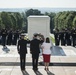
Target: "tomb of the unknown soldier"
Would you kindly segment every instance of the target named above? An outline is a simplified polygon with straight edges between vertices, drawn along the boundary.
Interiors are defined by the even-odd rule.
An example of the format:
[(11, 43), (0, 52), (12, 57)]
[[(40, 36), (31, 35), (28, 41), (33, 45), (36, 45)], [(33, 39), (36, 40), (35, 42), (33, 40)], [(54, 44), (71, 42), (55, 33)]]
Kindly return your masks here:
[(32, 39), (33, 34), (36, 33), (40, 33), (44, 35), (44, 37), (49, 37), (50, 31), (50, 17), (48, 16), (29, 16), (27, 20), (28, 20), (28, 35), (29, 39)]

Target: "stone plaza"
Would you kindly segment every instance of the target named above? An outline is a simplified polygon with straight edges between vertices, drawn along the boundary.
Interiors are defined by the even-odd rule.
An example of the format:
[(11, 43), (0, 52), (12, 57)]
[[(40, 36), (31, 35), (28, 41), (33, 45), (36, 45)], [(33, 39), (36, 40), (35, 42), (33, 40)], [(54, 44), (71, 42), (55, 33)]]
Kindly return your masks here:
[(43, 62), (43, 58), (41, 55), (39, 58), (39, 67), (38, 65), (39, 70), (36, 72), (35, 73), (32, 69), (32, 60), (29, 47), (27, 47), (28, 49), (28, 53), (26, 57), (26, 68), (25, 72), (22, 72), (20, 69), (20, 63), (19, 54), (17, 52), (17, 46), (7, 46), (9, 50), (10, 51), (6, 50), (2, 50), (2, 46), (0, 44), (0, 75), (76, 75), (76, 48), (71, 46), (54, 46), (52, 52), (51, 61), (49, 66), (49, 70), (47, 73), (44, 69), (44, 67), (42, 63), (40, 62)]

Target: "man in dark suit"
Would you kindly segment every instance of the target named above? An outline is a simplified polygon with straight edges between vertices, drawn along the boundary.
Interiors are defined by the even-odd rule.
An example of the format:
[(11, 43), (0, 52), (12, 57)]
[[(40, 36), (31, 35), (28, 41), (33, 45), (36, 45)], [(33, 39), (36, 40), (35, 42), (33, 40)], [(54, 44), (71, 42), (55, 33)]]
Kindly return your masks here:
[(18, 42), (17, 48), (18, 52), (20, 55), (20, 64), (21, 70), (25, 70), (25, 61), (27, 50), (27, 43), (31, 42), (28, 40), (24, 40), (24, 35), (21, 35), (21, 38)]
[(44, 40), (39, 40), (37, 39), (38, 35), (36, 33), (33, 38), (33, 40), (31, 40), (30, 45), (30, 50), (32, 54), (32, 61), (33, 69), (34, 71), (38, 70), (38, 61), (40, 50), (39, 46), (43, 41)]

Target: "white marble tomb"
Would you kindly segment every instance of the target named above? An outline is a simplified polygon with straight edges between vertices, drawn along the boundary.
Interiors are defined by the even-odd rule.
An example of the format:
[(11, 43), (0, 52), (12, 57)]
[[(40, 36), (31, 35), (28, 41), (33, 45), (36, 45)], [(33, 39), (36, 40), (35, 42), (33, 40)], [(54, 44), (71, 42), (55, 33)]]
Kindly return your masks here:
[(29, 39), (32, 39), (34, 33), (39, 33), (43, 34), (45, 38), (48, 37), (49, 37), (50, 31), (50, 17), (48, 16), (30, 16), (26, 19), (28, 19), (28, 35)]

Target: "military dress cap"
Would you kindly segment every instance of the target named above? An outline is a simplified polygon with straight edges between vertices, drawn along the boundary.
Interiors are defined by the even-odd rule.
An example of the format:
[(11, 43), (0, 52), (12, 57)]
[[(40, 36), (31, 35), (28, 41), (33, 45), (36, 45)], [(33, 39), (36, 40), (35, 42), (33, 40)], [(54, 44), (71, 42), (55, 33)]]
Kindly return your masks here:
[(36, 37), (38, 36), (38, 33), (34, 33), (33, 36)]
[(26, 36), (23, 32), (20, 36)]
[(38, 33), (34, 33), (33, 35), (38, 35)]

